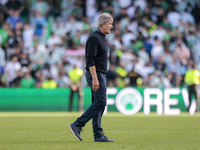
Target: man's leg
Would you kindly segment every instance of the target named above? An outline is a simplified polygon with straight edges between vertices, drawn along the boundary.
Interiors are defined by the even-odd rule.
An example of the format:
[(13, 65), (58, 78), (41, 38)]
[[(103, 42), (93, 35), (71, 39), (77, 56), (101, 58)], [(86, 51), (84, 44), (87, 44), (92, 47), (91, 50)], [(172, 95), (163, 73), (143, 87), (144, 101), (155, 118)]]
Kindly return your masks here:
[(100, 112), (95, 116), (94, 116), (92, 121), (93, 125), (93, 129), (94, 137), (100, 137), (102, 134), (103, 128), (101, 126), (101, 120), (104, 110), (104, 109)]
[[(96, 120), (94, 119), (93, 129), (95, 129), (95, 133), (97, 133), (97, 134), (94, 139), (95, 142), (115, 142), (112, 140), (110, 140), (100, 132), (102, 131), (101, 124), (101, 120), (102, 114), (105, 108), (106, 104), (107, 97), (106, 96), (106, 79), (105, 75), (97, 74), (98, 75), (99, 83), (99, 90), (95, 92), (93, 92), (93, 98), (95, 99), (93, 103), (92, 104), (82, 115), (82, 116), (78, 118), (75, 122), (69, 125), (69, 126), (76, 138), (82, 141), (82, 139), (80, 136), (80, 132), (85, 125), (90, 119), (95, 117), (96, 115)], [(92, 86), (92, 81), (91, 74), (88, 75), (88, 71), (86, 74), (86, 78), (90, 86), (91, 88)]]
[[(93, 129), (94, 137), (99, 137), (103, 134), (101, 134), (103, 130), (103, 128), (101, 126), (101, 121), (102, 115), (104, 111), (104, 108), (102, 111), (95, 115), (92, 119)], [(92, 103), (96, 102), (95, 101), (95, 95), (93, 91), (91, 89), (92, 93)]]
[(93, 103), (90, 106), (82, 115), (80, 118), (79, 118), (74, 122), (77, 127), (84, 127), (87, 122), (92, 118), (98, 114), (98, 113), (103, 111), (106, 105), (106, 100), (104, 98), (103, 99), (101, 95), (103, 95), (105, 91), (102, 91), (100, 88), (99, 90), (95, 92), (95, 97), (97, 97), (97, 100)]
[[(98, 114), (98, 113), (103, 111), (106, 105), (106, 79), (99, 73), (97, 73), (97, 75), (99, 82), (99, 90), (95, 92), (93, 91), (92, 90), (93, 98), (95, 99), (91, 106), (84, 112), (80, 118), (79, 118), (74, 122), (76, 126), (80, 127), (84, 127), (87, 122), (92, 118)], [(90, 73), (88, 72), (86, 72), (86, 78), (89, 85), (92, 89), (92, 78)]]

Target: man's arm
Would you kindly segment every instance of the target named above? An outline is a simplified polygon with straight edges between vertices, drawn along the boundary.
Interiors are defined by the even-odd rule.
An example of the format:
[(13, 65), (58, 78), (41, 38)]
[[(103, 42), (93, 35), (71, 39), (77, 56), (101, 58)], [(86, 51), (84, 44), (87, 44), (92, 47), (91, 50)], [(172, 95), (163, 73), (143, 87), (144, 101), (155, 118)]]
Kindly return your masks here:
[(93, 91), (98, 91), (99, 87), (99, 83), (96, 72), (96, 67), (95, 66), (91, 66), (89, 69), (92, 76), (92, 87)]
[(99, 87), (99, 83), (96, 72), (95, 61), (98, 49), (97, 46), (98, 48), (98, 41), (97, 37), (91, 37), (88, 42), (87, 53), (86, 58), (86, 62), (88, 65), (88, 67), (92, 76), (92, 90), (94, 91), (98, 91)]

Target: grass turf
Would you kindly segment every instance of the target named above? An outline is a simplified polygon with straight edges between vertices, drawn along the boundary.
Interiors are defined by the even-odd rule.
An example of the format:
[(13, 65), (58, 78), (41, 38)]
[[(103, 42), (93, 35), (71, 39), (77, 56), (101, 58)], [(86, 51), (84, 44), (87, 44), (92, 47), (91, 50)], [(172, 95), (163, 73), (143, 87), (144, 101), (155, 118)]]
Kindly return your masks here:
[(0, 150), (62, 150), (102, 150), (141, 150), (200, 150), (200, 115), (199, 113), (192, 116), (186, 113), (176, 116), (157, 115), (153, 113), (149, 115), (145, 115), (142, 113), (130, 116), (126, 116), (119, 113), (109, 113), (102, 118), (102, 125), (106, 134), (110, 139), (114, 139), (115, 143), (97, 143), (93, 142), (93, 134), (91, 121), (87, 123), (84, 128), (84, 133), (81, 134), (83, 141), (81, 142), (75, 138), (68, 127), (68, 124), (74, 121), (81, 114), (77, 113), (7, 113), (2, 112), (0, 115)]

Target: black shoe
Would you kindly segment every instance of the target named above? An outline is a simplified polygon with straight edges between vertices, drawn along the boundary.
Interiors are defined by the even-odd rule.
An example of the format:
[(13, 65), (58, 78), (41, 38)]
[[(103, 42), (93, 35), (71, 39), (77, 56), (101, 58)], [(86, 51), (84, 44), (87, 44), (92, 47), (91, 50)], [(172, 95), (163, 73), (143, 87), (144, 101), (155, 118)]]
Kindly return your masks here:
[(94, 142), (114, 142), (114, 140), (110, 140), (104, 135), (103, 135), (99, 138), (94, 138)]
[(82, 130), (82, 128), (80, 127), (75, 126), (75, 124), (73, 123), (68, 125), (73, 134), (78, 140), (82, 141), (82, 137), (81, 139), (80, 133)]

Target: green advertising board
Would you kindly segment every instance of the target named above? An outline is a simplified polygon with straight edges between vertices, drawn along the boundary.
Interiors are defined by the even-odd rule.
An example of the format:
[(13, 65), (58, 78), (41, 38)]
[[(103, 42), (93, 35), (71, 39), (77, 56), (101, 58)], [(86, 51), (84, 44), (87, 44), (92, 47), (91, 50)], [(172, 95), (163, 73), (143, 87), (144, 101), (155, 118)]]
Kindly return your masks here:
[[(186, 88), (168, 88), (164, 89), (156, 88), (135, 88), (131, 87), (121, 88), (109, 87), (107, 90), (107, 96), (108, 94), (107, 102), (106, 111), (118, 111), (122, 113), (127, 115), (131, 115), (140, 112), (144, 112), (144, 114), (148, 114), (151, 112), (157, 112), (157, 114), (177, 115), (182, 112), (186, 111), (189, 104), (188, 97), (188, 93)], [(68, 107), (70, 91), (69, 89), (53, 89), (55, 90), (47, 89), (26, 89), (4, 88), (0, 90), (0, 111), (68, 111)], [(83, 110), (87, 109), (91, 103), (91, 93), (90, 88), (83, 88)], [(78, 96), (74, 95), (73, 111), (78, 111), (77, 105), (78, 103)]]

